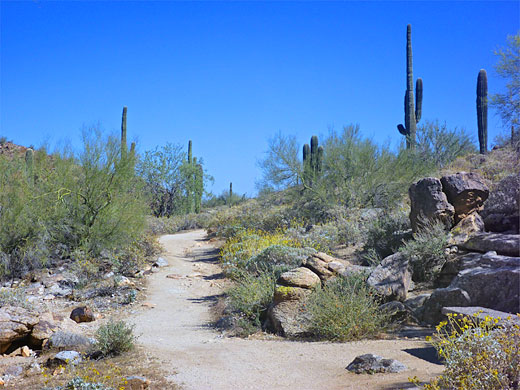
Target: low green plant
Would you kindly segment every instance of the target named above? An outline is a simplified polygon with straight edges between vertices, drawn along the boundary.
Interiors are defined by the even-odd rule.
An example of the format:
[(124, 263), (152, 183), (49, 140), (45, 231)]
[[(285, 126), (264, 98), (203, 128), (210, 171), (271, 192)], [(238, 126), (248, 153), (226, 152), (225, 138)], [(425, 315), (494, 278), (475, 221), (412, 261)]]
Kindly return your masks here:
[(72, 379), (62, 386), (55, 387), (51, 390), (116, 390), (116, 388), (105, 385), (101, 383), (98, 383), (87, 381), (82, 378), (77, 377), (77, 378)]
[(263, 250), (255, 256), (250, 257), (245, 266), (246, 270), (257, 275), (264, 273), (274, 273), (278, 277), (281, 273), (300, 266), (307, 257), (316, 252), (313, 248), (297, 248), (280, 245), (271, 245)]
[(413, 235), (413, 240), (409, 240), (401, 247), (400, 251), (409, 261), (411, 265), (413, 273), (412, 277), (415, 282), (430, 282), (434, 280), (449, 257), (446, 251), (448, 243), (449, 235), (443, 223), (438, 221), (428, 221), (424, 223), (423, 228)]
[(311, 318), (311, 326), (313, 335), (320, 339), (343, 341), (357, 340), (374, 336), (382, 330), (389, 321), (389, 317), (378, 309), (379, 304), (370, 288), (365, 282), (366, 275), (359, 274), (346, 277), (340, 276), (315, 290), (307, 300), (306, 306)]
[[(436, 328), (437, 332), (433, 337), (427, 338), (434, 346), (438, 354), (444, 361), (445, 368), (441, 375), (422, 387), (425, 390), (441, 390), (445, 389), (468, 390), (509, 390), (518, 389), (520, 374), (520, 325), (498, 325), (501, 319), (487, 316), (483, 319), (478, 318), (478, 313), (472, 317), (449, 314), (448, 320), (440, 323)], [(420, 380), (415, 377), (409, 380), (418, 385)]]
[(102, 353), (103, 356), (115, 356), (128, 351), (134, 348), (134, 344), (136, 337), (134, 334), (134, 326), (130, 325), (123, 321), (119, 321), (115, 322), (111, 320), (107, 323), (99, 327), (95, 335), (96, 342), (95, 343), (95, 348)]
[(258, 276), (254, 276), (245, 272), (240, 279), (227, 291), (228, 307), (233, 314), (236, 320), (236, 330), (239, 335), (244, 336), (253, 333), (261, 328), (262, 322), (273, 297), (276, 278), (272, 273), (263, 273)]
[(365, 257), (371, 265), (376, 265), (384, 258), (396, 252), (403, 244), (403, 235), (410, 227), (409, 217), (402, 211), (396, 211), (391, 213), (383, 213), (375, 218), (371, 219), (367, 227), (366, 239), (364, 247)]
[(14, 306), (26, 308), (30, 308), (31, 306), (27, 299), (25, 289), (21, 288), (0, 288), (0, 307), (7, 306)]

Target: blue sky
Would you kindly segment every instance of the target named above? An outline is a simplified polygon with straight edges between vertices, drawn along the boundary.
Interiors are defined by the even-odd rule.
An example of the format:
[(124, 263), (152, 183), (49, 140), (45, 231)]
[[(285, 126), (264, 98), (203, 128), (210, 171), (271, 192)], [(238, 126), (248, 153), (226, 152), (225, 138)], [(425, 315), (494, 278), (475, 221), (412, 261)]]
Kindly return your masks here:
[[(189, 139), (193, 140), (195, 156), (203, 156), (209, 174), (215, 176), (214, 193), (221, 193), (232, 181), (235, 192), (255, 194), (255, 181), (262, 176), (256, 164), (267, 147), (267, 140), (276, 133), (295, 134), (303, 145), (313, 134), (326, 135), (329, 127), (339, 129), (350, 122), (359, 124), (363, 134), (381, 143), (397, 144), (401, 140), (395, 125), (404, 121), (406, 24), (412, 24), (414, 78), (421, 77), (424, 83), (423, 119), (446, 121), (449, 127), (463, 127), (476, 136), (476, 81), (479, 69), (487, 69), (490, 94), (503, 91), (503, 83), (492, 70), (496, 60), (492, 50), (505, 44), (507, 35), (519, 31), (520, 10), (518, 1), (400, 2), (92, 2), (15, 2), (1, 1), (0, 134), (22, 145), (49, 143), (54, 146), (66, 140), (79, 147), (82, 127), (99, 123), (106, 132), (119, 132), (122, 106), (128, 106), (128, 137), (137, 140), (140, 152), (170, 142), (186, 145)], [(493, 139), (502, 129), (499, 118), (490, 113), (489, 138)]]

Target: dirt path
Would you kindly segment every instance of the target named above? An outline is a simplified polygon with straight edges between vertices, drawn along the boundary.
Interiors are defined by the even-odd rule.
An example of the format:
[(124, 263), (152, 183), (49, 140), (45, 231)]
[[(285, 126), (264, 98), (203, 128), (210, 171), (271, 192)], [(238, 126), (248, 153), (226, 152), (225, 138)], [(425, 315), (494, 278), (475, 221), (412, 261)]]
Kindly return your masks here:
[[(150, 353), (159, 358), (170, 380), (188, 390), (281, 389), (300, 389), (304, 390), (323, 389), (329, 390), (342, 389), (395, 389), (408, 388), (407, 378), (416, 375), (423, 380), (441, 372), (442, 367), (418, 358), (411, 354), (424, 348), (425, 344), (419, 340), (385, 340), (348, 343), (296, 342), (277, 340), (250, 340), (222, 337), (220, 333), (207, 325), (210, 320), (210, 304), (222, 290), (220, 270), (215, 261), (215, 250), (204, 239), (205, 234), (202, 230), (180, 234), (163, 236), (160, 240), (166, 251), (163, 257), (168, 260), (169, 266), (152, 275), (149, 281), (147, 302), (156, 305), (153, 309), (142, 309), (135, 317), (136, 333), (140, 334), (139, 343)], [(364, 353), (375, 353), (385, 357), (398, 359), (409, 367), (409, 371), (399, 374), (355, 375), (344, 369), (355, 357)], [(177, 278), (168, 278), (172, 273)]]

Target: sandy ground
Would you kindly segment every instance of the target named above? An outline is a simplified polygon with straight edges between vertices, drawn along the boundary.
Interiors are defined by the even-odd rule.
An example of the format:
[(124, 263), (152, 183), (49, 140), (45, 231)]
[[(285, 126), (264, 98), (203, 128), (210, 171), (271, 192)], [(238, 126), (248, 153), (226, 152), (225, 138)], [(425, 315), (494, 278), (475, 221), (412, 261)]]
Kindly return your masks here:
[[(149, 281), (147, 301), (153, 308), (145, 307), (134, 316), (136, 333), (140, 335), (139, 342), (147, 351), (160, 359), (166, 376), (172, 382), (188, 390), (279, 389), (326, 390), (373, 389), (403, 389), (411, 387), (407, 379), (414, 376), (426, 380), (442, 372), (442, 366), (418, 358), (427, 346), (422, 340), (382, 340), (347, 343), (301, 342), (277, 340), (243, 339), (223, 337), (219, 331), (207, 326), (211, 319), (210, 307), (216, 296), (222, 293), (223, 279), (216, 261), (214, 248), (204, 240), (205, 232), (200, 230), (180, 234), (163, 236), (160, 240), (166, 251), (163, 256), (170, 264), (151, 276)], [(397, 359), (409, 367), (408, 371), (398, 374), (357, 375), (349, 372), (344, 368), (357, 356), (366, 353), (374, 353), (384, 357)]]

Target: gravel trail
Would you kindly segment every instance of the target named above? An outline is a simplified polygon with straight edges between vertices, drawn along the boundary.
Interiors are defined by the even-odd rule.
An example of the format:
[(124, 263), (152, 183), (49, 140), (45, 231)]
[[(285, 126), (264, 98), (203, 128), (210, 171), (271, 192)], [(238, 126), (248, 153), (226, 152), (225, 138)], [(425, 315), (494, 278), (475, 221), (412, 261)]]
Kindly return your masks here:
[[(180, 234), (162, 236), (160, 241), (165, 249), (163, 256), (170, 264), (150, 276), (146, 300), (149, 304), (138, 311), (134, 318), (139, 343), (149, 353), (159, 358), (168, 380), (187, 390), (225, 390), (260, 389), (281, 390), (290, 389), (313, 390), (402, 389), (411, 387), (406, 379), (415, 375), (422, 379), (427, 379), (440, 373), (443, 367), (414, 356), (427, 345), (421, 340), (382, 340), (345, 343), (311, 342), (297, 342), (281, 340), (245, 339), (222, 337), (221, 333), (207, 325), (211, 320), (210, 306), (223, 289), (223, 281), (220, 268), (216, 262), (216, 251), (205, 239), (205, 231), (199, 230)], [(396, 358), (411, 369), (401, 374), (355, 375), (344, 369), (356, 356), (365, 353), (374, 353), (387, 358)]]

